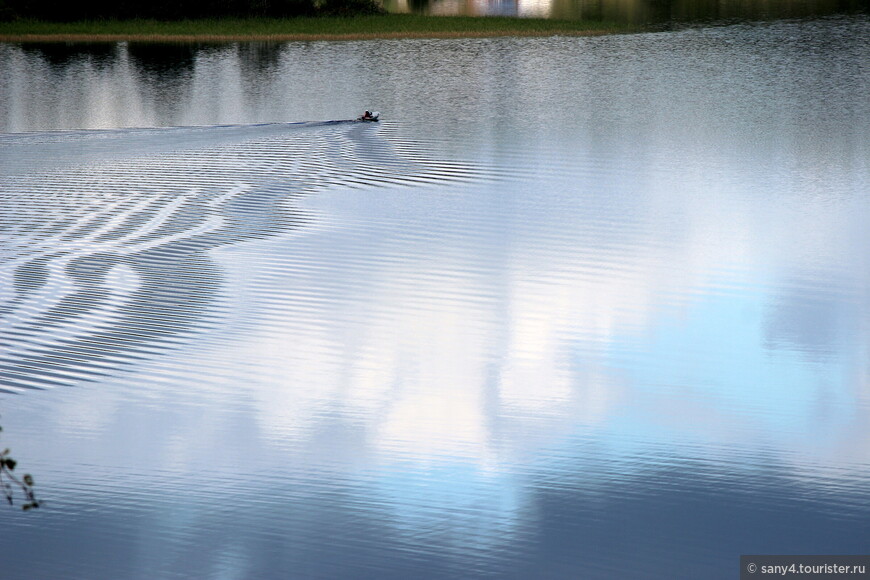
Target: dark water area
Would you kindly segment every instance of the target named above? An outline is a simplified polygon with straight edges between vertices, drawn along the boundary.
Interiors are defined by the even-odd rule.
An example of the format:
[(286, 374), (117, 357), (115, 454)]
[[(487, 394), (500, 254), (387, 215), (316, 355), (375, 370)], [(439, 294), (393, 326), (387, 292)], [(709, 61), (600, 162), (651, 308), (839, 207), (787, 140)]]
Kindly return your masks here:
[[(41, 509), (2, 509), (0, 552), (4, 578), (148, 579), (155, 578), (735, 578), (741, 554), (866, 554), (870, 528), (870, 102), (870, 20), (860, 14), (591, 38), (519, 38), (217, 45), (0, 45), (0, 404), (3, 444), (36, 479)], [(381, 110), (381, 123), (352, 122), (363, 109)]]

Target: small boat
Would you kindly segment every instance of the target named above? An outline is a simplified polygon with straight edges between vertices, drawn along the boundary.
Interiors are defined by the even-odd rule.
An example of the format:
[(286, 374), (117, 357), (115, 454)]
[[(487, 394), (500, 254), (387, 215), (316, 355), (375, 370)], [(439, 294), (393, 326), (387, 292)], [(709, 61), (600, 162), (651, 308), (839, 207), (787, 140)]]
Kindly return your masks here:
[(366, 111), (363, 115), (357, 118), (357, 121), (370, 122), (377, 122), (379, 117), (379, 112), (374, 112)]

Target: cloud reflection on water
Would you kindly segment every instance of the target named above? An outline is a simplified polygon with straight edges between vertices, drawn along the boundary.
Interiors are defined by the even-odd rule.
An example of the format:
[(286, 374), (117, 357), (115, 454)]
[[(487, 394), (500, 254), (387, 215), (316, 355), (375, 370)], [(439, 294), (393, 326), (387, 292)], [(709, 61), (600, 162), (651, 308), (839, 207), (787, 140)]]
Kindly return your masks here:
[[(649, 187), (642, 219), (631, 227), (611, 227), (592, 195), (565, 198), (526, 195), (531, 184), (464, 189), (461, 196), (449, 190), (382, 190), (328, 193), (306, 201), (325, 220), (316, 231), (282, 244), (272, 265), (292, 303), (276, 297), (264, 315), (269, 322), (238, 358), (259, 361), (273, 387), (261, 389), (260, 418), (277, 440), (317, 430), (320, 417), (340, 417), (363, 430), (367, 452), (381, 461), (468, 462), (496, 470), (535, 455), (541, 447), (582, 430), (610, 434), (631, 454), (648, 441), (676, 439), (687, 445), (730, 442), (750, 453), (763, 441), (790, 455), (819, 440), (815, 430), (844, 433), (867, 403), (859, 379), (865, 333), (851, 321), (867, 305), (858, 281), (841, 272), (835, 304), (852, 314), (826, 319), (827, 329), (800, 344), (771, 340), (774, 335), (800, 340), (788, 329), (817, 317), (816, 307), (786, 302), (790, 293), (823, 292), (817, 276), (807, 274), (797, 287), (793, 275), (842, 258), (842, 230), (862, 227), (846, 210), (817, 214), (813, 238), (781, 226), (766, 231), (756, 216), (766, 203), (730, 201), (711, 210), (718, 193), (704, 193), (703, 183), (683, 185), (687, 195), (676, 196), (667, 188)], [(654, 227), (660, 217), (677, 214), (684, 232)], [(631, 183), (598, 203), (619, 204), (612, 196), (634, 194)], [(787, 307), (789, 326), (770, 313)], [(867, 457), (859, 454), (848, 459), (858, 470)], [(818, 416), (818, 400), (826, 401), (828, 415)], [(568, 231), (553, 221), (584, 224)], [(781, 273), (769, 270), (770, 263), (788, 264)]]

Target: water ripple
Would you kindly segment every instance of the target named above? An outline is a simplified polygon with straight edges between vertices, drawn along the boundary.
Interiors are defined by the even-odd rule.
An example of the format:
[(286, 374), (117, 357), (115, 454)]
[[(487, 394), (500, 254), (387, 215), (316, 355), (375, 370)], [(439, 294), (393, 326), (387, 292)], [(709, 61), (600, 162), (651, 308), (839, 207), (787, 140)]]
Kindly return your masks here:
[(173, 348), (218, 327), (226, 314), (221, 270), (208, 254), (215, 248), (281, 234), (308, 224), (313, 217), (295, 206), (293, 199), (331, 187), (357, 188), (461, 182), (493, 178), (492, 172), (457, 162), (433, 160), (414, 150), (414, 143), (386, 140), (374, 126), (340, 122), (106, 131), (78, 131), (0, 136), (0, 280), (0, 391), (17, 391), (72, 383), (112, 374), (123, 366)]

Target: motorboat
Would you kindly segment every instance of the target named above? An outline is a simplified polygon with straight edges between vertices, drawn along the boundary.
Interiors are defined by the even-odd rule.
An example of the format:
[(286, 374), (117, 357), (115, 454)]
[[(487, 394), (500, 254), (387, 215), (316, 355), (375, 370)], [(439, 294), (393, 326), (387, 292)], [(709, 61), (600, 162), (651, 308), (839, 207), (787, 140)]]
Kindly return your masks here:
[(365, 111), (365, 113), (361, 116), (356, 119), (357, 121), (370, 122), (377, 122), (379, 117), (379, 112), (375, 112)]

